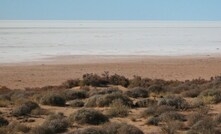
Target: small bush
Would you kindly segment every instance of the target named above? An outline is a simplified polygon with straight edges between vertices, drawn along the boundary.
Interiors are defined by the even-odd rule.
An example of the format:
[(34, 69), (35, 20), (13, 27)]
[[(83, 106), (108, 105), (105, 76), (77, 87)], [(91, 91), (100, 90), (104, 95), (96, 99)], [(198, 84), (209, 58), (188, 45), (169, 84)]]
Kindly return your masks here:
[(100, 112), (92, 109), (81, 109), (79, 110), (74, 113), (70, 115), (70, 120), (73, 122), (75, 122), (79, 124), (87, 124), (98, 125), (109, 121), (108, 118), (109, 117), (107, 117)]
[(151, 93), (159, 94), (164, 92), (167, 90), (161, 85), (152, 85), (148, 88), (148, 92)]
[(161, 114), (159, 117), (161, 121), (170, 121), (175, 120), (182, 121), (186, 121), (186, 120), (185, 116), (176, 112), (169, 111), (171, 112), (166, 112)]
[(128, 116), (129, 112), (129, 110), (128, 106), (123, 105), (122, 101), (120, 100), (114, 100), (112, 104), (110, 105), (110, 109), (108, 109), (107, 114), (108, 116), (113, 117), (124, 117)]
[(158, 126), (158, 125), (160, 121), (161, 120), (157, 117), (152, 117), (148, 118), (148, 119), (146, 123), (147, 125), (151, 125)]
[(174, 107), (177, 109), (185, 110), (186, 109), (190, 106), (189, 105), (186, 101), (186, 100), (181, 97), (172, 96), (168, 96), (165, 98), (163, 98), (158, 101), (158, 105), (166, 105)]
[(52, 94), (46, 94), (46, 95), (42, 97), (40, 101), (41, 103), (41, 104), (45, 105), (58, 106), (65, 106), (66, 101), (65, 100), (64, 98), (58, 95)]
[(102, 79), (102, 77), (96, 74), (90, 73), (92, 74), (85, 74), (83, 75), (83, 79), (81, 84), (85, 86), (104, 86), (108, 84), (108, 82), (106, 80)]
[(120, 85), (124, 87), (128, 87), (129, 83), (129, 81), (126, 77), (116, 74), (112, 75), (111, 75), (109, 79), (109, 83), (113, 85)]
[(148, 97), (148, 92), (145, 88), (138, 87), (130, 89), (124, 93), (130, 97), (135, 98), (140, 98), (138, 97), (144, 98)]
[(144, 98), (146, 99), (140, 99), (136, 102), (135, 102), (134, 106), (137, 107), (146, 107), (153, 106), (157, 104), (157, 101), (156, 100), (148, 99)]
[(63, 94), (65, 95), (63, 95), (66, 100), (82, 99), (88, 98), (87, 97), (87, 92), (84, 90), (66, 90), (66, 92), (65, 90)]
[(126, 96), (122, 94), (116, 93), (111, 93), (113, 94), (99, 95), (93, 96), (88, 99), (85, 104), (85, 106), (90, 107), (97, 106), (101, 107), (108, 106), (115, 100), (121, 100), (123, 104), (124, 105), (128, 106), (132, 106), (133, 104), (133, 102)]
[(207, 117), (205, 118), (204, 118), (198, 121), (194, 124), (193, 125), (188, 132), (188, 134), (196, 133), (209, 134), (214, 134), (216, 133), (216, 129), (214, 128), (216, 128), (216, 124), (215, 123), (211, 118)]
[(62, 86), (64, 86), (66, 88), (72, 88), (80, 85), (80, 80), (78, 79), (71, 79), (69, 80), (68, 80), (63, 83), (62, 82)]
[(70, 133), (68, 134), (109, 134), (105, 132), (106, 131), (101, 128), (95, 127), (90, 127), (88, 128), (80, 129)]
[(16, 133), (22, 132), (23, 133), (28, 133), (30, 131), (30, 127), (27, 127), (26, 125), (16, 122), (11, 123), (8, 127), (9, 131), (11, 131), (12, 134), (13, 132)]
[(31, 101), (27, 101), (29, 102), (26, 102), (14, 109), (13, 108), (12, 115), (15, 116), (23, 116), (31, 113), (32, 111), (33, 110), (40, 107), (39, 106), (37, 103)]
[(38, 126), (36, 127), (31, 130), (31, 134), (55, 134), (55, 132), (54, 132), (49, 128), (46, 126)]
[(146, 109), (141, 113), (141, 117), (145, 117), (144, 118), (151, 116), (158, 116), (162, 114), (168, 112), (176, 110), (174, 108), (170, 106), (163, 105), (161, 106), (155, 106), (149, 107)]
[(197, 113), (193, 113), (188, 116), (188, 125), (191, 126), (193, 125), (204, 117), (204, 115), (200, 113), (196, 112)]
[(135, 126), (124, 123), (109, 123), (105, 124), (102, 128), (106, 131), (107, 134), (144, 134), (141, 130), (136, 127)]
[(215, 117), (215, 121), (219, 124), (221, 124), (221, 113), (220, 113)]
[(198, 96), (201, 92), (201, 90), (199, 89), (191, 89), (193, 90), (189, 90), (182, 93), (182, 96), (185, 97), (189, 97), (193, 98)]
[(8, 120), (7, 120), (2, 117), (0, 117), (0, 127), (5, 126), (7, 126), (9, 124)]
[(151, 79), (145, 78), (144, 79), (139, 76), (134, 76), (134, 77), (131, 81), (130, 79), (130, 83), (129, 87), (133, 88), (136, 87), (142, 87), (146, 88), (150, 86)]
[(220, 102), (221, 102), (221, 90), (213, 89), (209, 89), (211, 90), (206, 90), (200, 93), (199, 97), (206, 103), (216, 104)]
[(163, 128), (161, 128), (164, 133), (169, 134), (176, 134), (178, 130), (182, 128), (183, 126), (183, 124), (178, 121), (168, 121), (170, 122), (166, 122), (166, 124), (161, 127)]
[(96, 90), (92, 90), (89, 92), (89, 96), (100, 95), (110, 94), (115, 93), (119, 93), (119, 94), (123, 92), (117, 88), (104, 88), (106, 89)]
[(74, 108), (77, 107), (83, 107), (84, 106), (84, 102), (80, 100), (74, 100), (70, 102), (69, 101), (70, 106)]
[(52, 132), (57, 133), (65, 132), (67, 129), (69, 125), (69, 123), (67, 119), (62, 113), (57, 113), (59, 114), (54, 114), (50, 115), (42, 125), (42, 127), (46, 127), (52, 131)]

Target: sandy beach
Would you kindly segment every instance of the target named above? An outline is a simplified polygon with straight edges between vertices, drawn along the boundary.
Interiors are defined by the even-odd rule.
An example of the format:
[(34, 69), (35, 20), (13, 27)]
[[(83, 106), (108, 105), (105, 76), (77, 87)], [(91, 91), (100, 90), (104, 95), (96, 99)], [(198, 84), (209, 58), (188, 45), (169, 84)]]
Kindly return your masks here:
[(111, 74), (115, 73), (123, 75), (127, 77), (131, 78), (135, 75), (139, 75), (139, 76), (159, 79), (174, 80), (189, 80), (197, 78), (201, 78), (208, 79), (213, 76), (220, 75), (221, 73), (221, 56), (208, 56), (180, 56), (176, 57), (170, 56), (109, 56), (63, 56), (45, 59), (33, 62), (6, 64), (0, 64), (0, 85), (15, 89), (17, 88), (22, 89), (26, 87), (40, 87), (50, 85), (57, 85), (61, 84), (64, 80), (70, 79), (81, 78), (83, 74), (88, 73), (96, 73), (100, 74), (107, 70)]

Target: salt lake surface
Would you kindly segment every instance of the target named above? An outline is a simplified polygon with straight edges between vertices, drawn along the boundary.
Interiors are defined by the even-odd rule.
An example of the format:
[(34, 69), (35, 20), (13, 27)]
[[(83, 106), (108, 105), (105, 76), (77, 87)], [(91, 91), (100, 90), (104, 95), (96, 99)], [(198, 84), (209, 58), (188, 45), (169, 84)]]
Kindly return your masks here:
[(198, 55), (217, 54), (221, 53), (221, 22), (171, 22), (149, 21), (0, 21), (0, 63), (8, 63), (28, 61), (37, 60), (43, 58), (64, 55), (167, 55), (171, 56), (182, 55)]

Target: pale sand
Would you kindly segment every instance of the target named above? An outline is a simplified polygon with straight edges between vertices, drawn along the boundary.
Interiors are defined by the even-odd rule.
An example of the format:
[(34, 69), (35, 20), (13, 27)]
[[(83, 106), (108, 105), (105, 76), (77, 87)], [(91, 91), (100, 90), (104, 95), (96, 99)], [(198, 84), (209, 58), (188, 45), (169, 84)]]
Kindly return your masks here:
[(11, 64), (0, 64), (0, 86), (6, 86), (10, 88), (19, 88), (23, 89), (25, 87), (40, 87), (50, 85), (59, 85), (64, 81), (68, 79), (81, 78), (83, 74), (88, 73), (101, 73), (108, 70), (111, 74), (115, 73), (123, 75), (127, 77), (131, 78), (135, 75), (138, 75), (144, 77), (163, 79), (170, 80), (188, 80), (196, 78), (202, 78), (209, 79), (213, 76), (220, 75), (221, 73), (221, 56), (207, 56), (194, 56), (172, 57), (167, 56), (163, 57), (158, 56), (65, 56), (53, 58), (50, 58), (34, 62), (21, 63)]

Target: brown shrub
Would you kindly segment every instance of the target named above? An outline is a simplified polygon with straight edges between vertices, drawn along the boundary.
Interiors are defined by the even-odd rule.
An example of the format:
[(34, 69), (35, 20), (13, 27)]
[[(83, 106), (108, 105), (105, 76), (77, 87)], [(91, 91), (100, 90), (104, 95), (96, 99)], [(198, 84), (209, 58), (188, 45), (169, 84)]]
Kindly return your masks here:
[(79, 99), (83, 99), (87, 98), (87, 91), (83, 90), (65, 90), (63, 93), (63, 98), (65, 98), (65, 100), (70, 100)]
[(63, 83), (62, 82), (62, 86), (64, 86), (66, 88), (72, 88), (80, 85), (80, 80), (78, 79), (70, 79), (68, 80)]
[(138, 97), (144, 98), (148, 97), (148, 93), (147, 89), (139, 87), (137, 87), (135, 88), (130, 89), (124, 93), (126, 94), (126, 95), (133, 98), (140, 98)]
[(109, 123), (105, 124), (102, 128), (106, 131), (107, 134), (144, 134), (141, 130), (136, 127), (135, 126), (124, 123)]
[(15, 116), (23, 116), (31, 113), (32, 111), (33, 110), (40, 107), (39, 106), (37, 103), (30, 101), (28, 101), (19, 106), (14, 109), (13, 108), (12, 115)]
[(69, 105), (74, 108), (77, 107), (83, 107), (84, 106), (84, 102), (80, 100), (73, 100), (69, 102)]
[(110, 109), (107, 110), (107, 115), (111, 117), (124, 117), (128, 116), (129, 112), (129, 107), (124, 105), (123, 104), (121, 100), (114, 100), (112, 104), (110, 105)]
[(69, 118), (71, 122), (75, 122), (79, 124), (88, 124), (97, 125), (102, 124), (109, 121), (108, 117), (104, 115), (100, 112), (92, 109), (81, 109), (77, 111), (72, 114), (71, 114)]
[(46, 94), (40, 99), (40, 103), (44, 105), (59, 106), (65, 106), (66, 101), (65, 100), (64, 98), (59, 95), (48, 93), (50, 94)]
[(129, 79), (126, 78), (126, 77), (116, 74), (112, 75), (111, 75), (109, 79), (109, 83), (113, 85), (120, 85), (124, 87), (128, 87), (129, 83)]
[(140, 99), (135, 102), (134, 106), (137, 107), (146, 107), (153, 106), (157, 104), (157, 101), (155, 100), (150, 99), (146, 98), (144, 99)]

